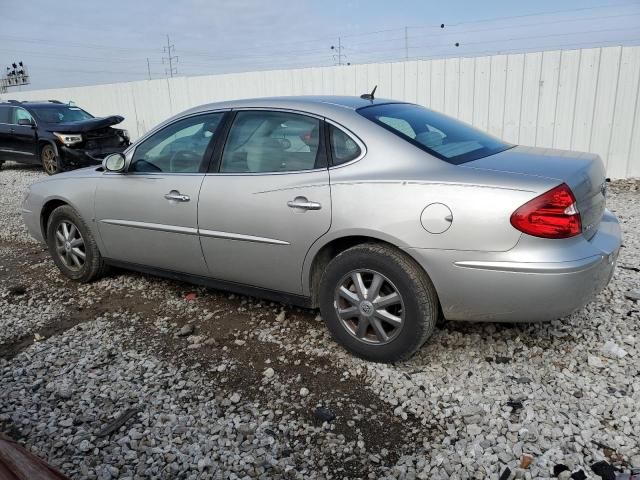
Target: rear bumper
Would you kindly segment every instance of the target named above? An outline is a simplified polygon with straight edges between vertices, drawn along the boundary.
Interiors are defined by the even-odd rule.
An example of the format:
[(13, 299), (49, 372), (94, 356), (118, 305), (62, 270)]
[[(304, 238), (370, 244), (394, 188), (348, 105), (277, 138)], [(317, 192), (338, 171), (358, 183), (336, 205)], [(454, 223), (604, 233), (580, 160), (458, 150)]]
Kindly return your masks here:
[(621, 242), (621, 231), (616, 217), (607, 210), (596, 234), (588, 241), (583, 237), (565, 240), (544, 240), (526, 236), (509, 252), (493, 253), (411, 249), (406, 249), (428, 272), (437, 290), (445, 318), (452, 320), (521, 322), (547, 321), (567, 315), (588, 303), (611, 280)]

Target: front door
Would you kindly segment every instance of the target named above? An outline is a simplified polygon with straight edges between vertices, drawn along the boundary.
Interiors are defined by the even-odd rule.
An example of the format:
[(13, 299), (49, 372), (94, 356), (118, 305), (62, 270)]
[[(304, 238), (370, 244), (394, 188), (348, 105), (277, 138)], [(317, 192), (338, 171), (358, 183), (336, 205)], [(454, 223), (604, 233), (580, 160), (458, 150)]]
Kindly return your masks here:
[(203, 257), (197, 232), (198, 196), (217, 131), (224, 113), (216, 112), (191, 116), (177, 120), (150, 136), (135, 148), (126, 173), (104, 173), (98, 184), (96, 194), (96, 220), (107, 258), (118, 261), (166, 270), (197, 275), (207, 275), (208, 271)]
[(217, 172), (206, 175), (201, 189), (198, 218), (200, 239), (211, 276), (217, 279), (295, 294), (302, 294), (301, 276), (304, 259), (311, 245), (329, 229), (331, 220), (331, 204), (329, 180), (324, 146), (318, 133), (322, 126), (321, 120), (306, 115), (274, 111), (239, 111), (234, 118)]

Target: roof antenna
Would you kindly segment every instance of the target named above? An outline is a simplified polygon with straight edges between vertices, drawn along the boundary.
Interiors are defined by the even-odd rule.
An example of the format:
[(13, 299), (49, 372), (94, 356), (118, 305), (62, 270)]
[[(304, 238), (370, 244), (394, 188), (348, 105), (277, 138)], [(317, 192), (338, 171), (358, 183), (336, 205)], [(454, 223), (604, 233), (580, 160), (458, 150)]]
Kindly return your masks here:
[(370, 93), (363, 94), (359, 97), (362, 99), (374, 101), (374, 95), (377, 88), (377, 84)]

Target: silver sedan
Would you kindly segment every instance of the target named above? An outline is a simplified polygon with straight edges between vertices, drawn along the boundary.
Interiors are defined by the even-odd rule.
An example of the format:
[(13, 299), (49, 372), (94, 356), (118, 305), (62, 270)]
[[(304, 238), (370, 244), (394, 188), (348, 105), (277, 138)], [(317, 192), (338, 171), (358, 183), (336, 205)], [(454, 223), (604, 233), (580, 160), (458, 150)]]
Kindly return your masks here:
[(32, 236), (46, 243), (59, 270), (74, 281), (87, 282), (99, 277), (112, 265), (232, 291), (319, 309), (334, 338), (357, 356), (376, 361), (392, 362), (408, 358), (428, 340), (438, 320), (528, 322), (555, 319), (580, 308), (610, 281), (622, 238), (616, 217), (605, 209), (606, 186), (604, 165), (598, 155), (511, 145), (420, 105), (363, 97), (295, 97), (235, 101), (195, 107), (164, 122), (123, 152), (106, 158), (102, 166), (65, 173), (32, 184), (21, 211)]

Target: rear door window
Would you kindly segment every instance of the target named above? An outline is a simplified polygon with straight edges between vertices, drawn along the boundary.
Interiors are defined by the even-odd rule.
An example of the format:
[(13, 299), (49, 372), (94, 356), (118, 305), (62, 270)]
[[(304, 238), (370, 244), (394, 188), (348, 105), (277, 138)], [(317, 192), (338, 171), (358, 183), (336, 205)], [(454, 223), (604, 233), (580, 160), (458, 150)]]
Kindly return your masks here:
[(0, 123), (6, 124), (10, 124), (10, 119), (11, 107), (4, 106), (0, 106)]
[(305, 115), (286, 112), (270, 111), (241, 111), (236, 114), (225, 145), (220, 168), (220, 173), (257, 173), (310, 170), (318, 167), (321, 154), (320, 143), (320, 120)]

